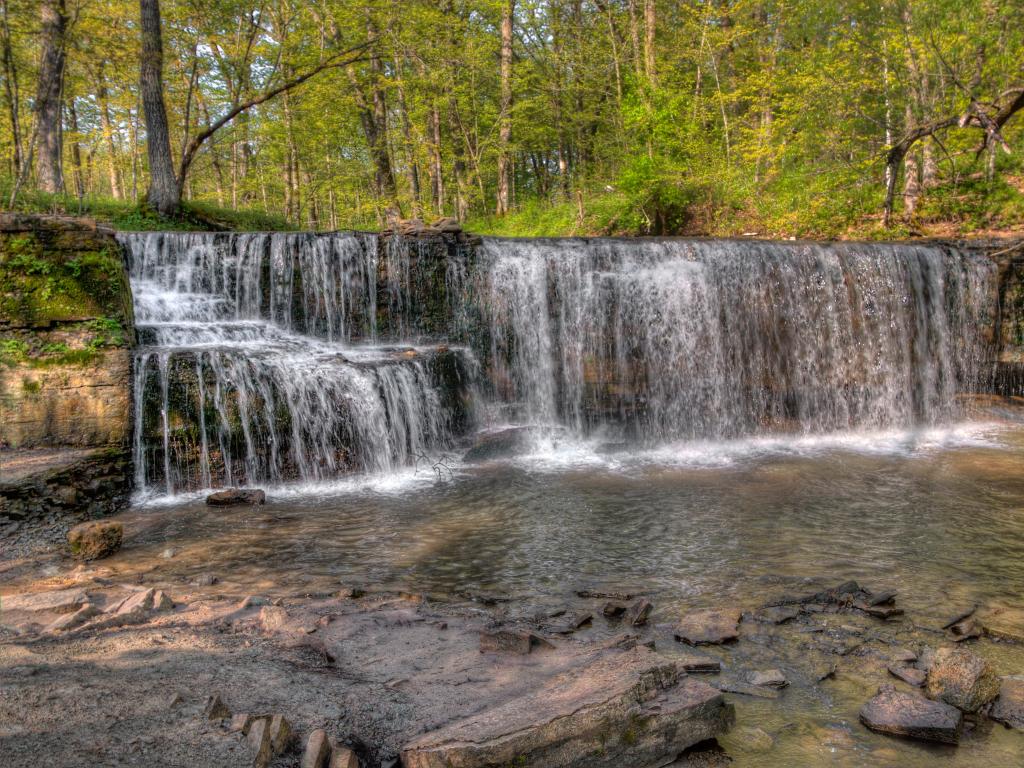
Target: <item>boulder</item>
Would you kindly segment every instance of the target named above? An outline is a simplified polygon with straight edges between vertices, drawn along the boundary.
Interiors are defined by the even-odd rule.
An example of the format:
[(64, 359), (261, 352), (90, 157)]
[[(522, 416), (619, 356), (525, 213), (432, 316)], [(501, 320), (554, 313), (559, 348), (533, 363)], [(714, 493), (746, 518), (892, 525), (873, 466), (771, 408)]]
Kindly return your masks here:
[(734, 640), (738, 637), (738, 626), (741, 614), (739, 610), (733, 609), (718, 610), (714, 609), (693, 612), (685, 616), (675, 628), (675, 639), (694, 645), (701, 644), (718, 644)]
[(264, 490), (256, 489), (233, 488), (211, 493), (206, 498), (206, 504), (210, 506), (261, 505), (266, 504), (266, 496)]
[(110, 556), (120, 549), (123, 538), (123, 526), (120, 522), (96, 520), (76, 525), (68, 533), (67, 538), (71, 554), (83, 560), (96, 560)]
[(999, 695), (992, 707), (989, 714), (990, 718), (1009, 727), (1020, 730), (1024, 730), (1024, 675), (1002, 677)]
[(731, 725), (735, 715), (720, 693), (694, 678), (679, 677), (675, 664), (644, 648), (603, 651), (582, 667), (554, 677), (538, 689), (413, 740), (402, 749), (401, 764), (406, 768), (479, 768), (508, 765), (541, 766), (548, 768), (599, 768), (668, 764), (687, 747), (723, 733)]
[(1000, 681), (990, 665), (983, 659), (966, 648), (960, 646), (952, 648), (941, 648), (935, 652), (934, 660), (928, 674), (926, 691), (928, 696), (970, 713), (975, 712), (998, 696), (1000, 691)]
[(878, 732), (893, 735), (952, 744), (958, 744), (962, 732), (963, 715), (957, 708), (937, 701), (931, 701), (917, 695), (897, 691), (891, 686), (883, 686), (876, 695), (864, 705), (859, 714), (861, 722), (869, 728)]

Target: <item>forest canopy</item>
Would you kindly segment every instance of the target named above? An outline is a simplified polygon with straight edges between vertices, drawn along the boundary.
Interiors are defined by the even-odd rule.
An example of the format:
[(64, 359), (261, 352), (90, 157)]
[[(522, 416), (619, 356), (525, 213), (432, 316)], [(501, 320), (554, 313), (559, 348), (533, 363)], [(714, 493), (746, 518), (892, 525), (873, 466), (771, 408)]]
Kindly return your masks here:
[(391, 219), (455, 217), (476, 229), (511, 234), (738, 234), (834, 236), (1020, 230), (1024, 220), (1024, 1), (1015, 0), (0, 0), (0, 102), (0, 188), (5, 206), (81, 210), (143, 206), (175, 214), (177, 205), (266, 212), (287, 226), (321, 229), (382, 227)]

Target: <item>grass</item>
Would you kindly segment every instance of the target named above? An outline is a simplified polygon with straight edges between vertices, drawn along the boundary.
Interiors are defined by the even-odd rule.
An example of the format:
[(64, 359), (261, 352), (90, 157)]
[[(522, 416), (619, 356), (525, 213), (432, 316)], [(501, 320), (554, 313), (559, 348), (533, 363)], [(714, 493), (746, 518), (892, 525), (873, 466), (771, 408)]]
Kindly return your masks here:
[[(105, 197), (91, 196), (80, 199), (66, 195), (52, 195), (33, 190), (24, 190), (20, 194), (13, 210), (26, 213), (55, 214), (91, 217), (116, 229), (124, 231), (143, 230), (183, 230), (190, 231), (223, 230), (256, 231), (286, 231), (295, 229), (284, 217), (253, 209), (235, 210), (221, 208), (208, 202), (192, 201), (183, 203), (181, 214), (172, 218), (162, 217), (143, 203), (136, 203)], [(9, 200), (9, 190), (0, 183), (0, 200)]]

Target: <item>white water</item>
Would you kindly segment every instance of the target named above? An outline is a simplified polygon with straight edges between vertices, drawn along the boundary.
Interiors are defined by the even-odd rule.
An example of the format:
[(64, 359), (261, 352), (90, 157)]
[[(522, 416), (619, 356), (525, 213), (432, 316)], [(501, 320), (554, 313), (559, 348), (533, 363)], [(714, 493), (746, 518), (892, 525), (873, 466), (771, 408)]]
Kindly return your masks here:
[(525, 420), (563, 423), (578, 435), (613, 428), (646, 444), (683, 439), (718, 439), (786, 432), (813, 434), (852, 429), (882, 429), (944, 423), (962, 417), (956, 394), (976, 388), (986, 356), (982, 329), (991, 323), (993, 264), (936, 247), (863, 244), (791, 244), (724, 241), (486, 240), (482, 249), (478, 293), (489, 296), (490, 371), (500, 397), (517, 402)]
[[(955, 443), (975, 426), (957, 426), (966, 417), (958, 395), (975, 391), (989, 374), (983, 329), (991, 327), (993, 264), (946, 248), (912, 245), (783, 243), (669, 240), (484, 240), (472, 259), (447, 258), (442, 285), (426, 284), (428, 292), (442, 291), (447, 327), (427, 324), (422, 260), (434, 258), (422, 241), (386, 240), (363, 234), (151, 234), (126, 235), (140, 340), (136, 361), (136, 472), (140, 490), (171, 495), (232, 483), (288, 484), (293, 492), (364, 483), (350, 473), (420, 483), (440, 452), (452, 449), (467, 421), (458, 408), (488, 406), (493, 426), (506, 420), (540, 426), (520, 461), (535, 467), (727, 464), (745, 456), (794, 450), (916, 450), (932, 441)], [(454, 344), (455, 372), (438, 365), (437, 344)], [(481, 396), (471, 379), (477, 370), (479, 360)]]
[(405, 467), (447, 445), (451, 438), (451, 416), (439, 390), (431, 348), (359, 346), (348, 343), (353, 336), (375, 336), (376, 238), (348, 233), (326, 236), (267, 234), (232, 236), (154, 233), (122, 236), (131, 254), (131, 276), (140, 346), (135, 359), (135, 462), (137, 487), (143, 492), (171, 494), (197, 488), (242, 484), (328, 481), (354, 469), (372, 473)]

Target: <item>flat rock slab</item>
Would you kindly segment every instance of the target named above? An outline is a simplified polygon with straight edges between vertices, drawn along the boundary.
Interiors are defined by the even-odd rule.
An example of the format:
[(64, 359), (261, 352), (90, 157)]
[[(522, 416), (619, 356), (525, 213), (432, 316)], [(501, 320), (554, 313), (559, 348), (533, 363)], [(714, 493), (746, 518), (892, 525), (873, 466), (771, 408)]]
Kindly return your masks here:
[(999, 695), (988, 715), (994, 720), (1014, 729), (1024, 730), (1024, 675), (1002, 677)]
[(1000, 681), (988, 662), (964, 647), (946, 648), (937, 649), (928, 675), (926, 691), (929, 697), (946, 703), (967, 712), (975, 712), (995, 698), (1000, 693)]
[(536, 690), (422, 736), (407, 744), (401, 753), (404, 768), (493, 768), (516, 765), (544, 766), (548, 768), (598, 768), (602, 766), (641, 766), (666, 764), (691, 745), (724, 733), (734, 720), (733, 710), (720, 693), (694, 678), (679, 678), (676, 664), (643, 647), (626, 650), (604, 650), (588, 664), (553, 678)]
[(693, 645), (702, 644), (719, 644), (733, 640), (738, 637), (738, 626), (742, 613), (736, 609), (715, 610), (695, 611), (686, 615), (677, 625), (674, 632), (676, 639)]
[(922, 670), (912, 667), (901, 666), (894, 664), (888, 666), (889, 673), (906, 683), (913, 686), (918, 687), (923, 685), (927, 677), (926, 673)]
[(48, 611), (58, 613), (68, 613), (76, 611), (89, 600), (87, 593), (80, 589), (67, 589), (54, 591), (17, 595), (0, 598), (0, 610), (13, 612), (17, 611), (32, 612)]
[(891, 687), (883, 687), (878, 694), (866, 703), (860, 711), (860, 720), (867, 727), (881, 733), (944, 743), (957, 744), (962, 733), (963, 719), (962, 713), (955, 707), (936, 701), (932, 701), (916, 695), (897, 691)]

